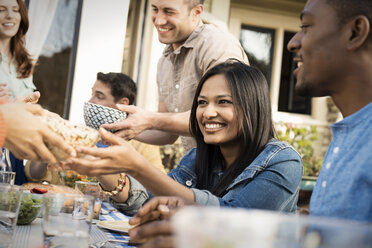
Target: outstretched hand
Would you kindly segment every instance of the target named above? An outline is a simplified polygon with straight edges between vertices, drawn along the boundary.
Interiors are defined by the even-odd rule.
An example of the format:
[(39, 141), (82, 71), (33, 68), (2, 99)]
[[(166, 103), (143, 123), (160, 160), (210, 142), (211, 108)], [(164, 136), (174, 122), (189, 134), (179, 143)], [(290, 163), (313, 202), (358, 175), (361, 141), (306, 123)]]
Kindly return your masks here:
[(151, 122), (149, 121), (151, 114), (151, 112), (145, 110), (139, 107), (134, 106), (130, 105), (116, 104), (117, 108), (122, 111), (127, 113), (127, 118), (123, 121), (110, 124), (106, 124), (102, 125), (104, 129), (116, 131), (114, 134), (126, 140), (132, 139), (137, 135), (146, 130), (151, 129)]
[[(76, 171), (81, 174), (92, 176), (120, 173), (123, 172), (129, 172), (133, 169), (136, 170), (136, 164), (141, 163), (142, 160), (145, 160), (128, 142), (107, 131), (103, 128), (100, 129), (101, 138), (111, 146), (106, 148), (88, 147), (80, 147), (76, 148), (76, 152), (83, 154), (92, 156), (91, 157), (69, 158), (64, 165), (64, 169), (71, 169)], [(92, 159), (93, 156), (96, 159)]]
[(4, 144), (5, 147), (12, 151), (15, 156), (20, 159), (27, 159), (33, 161), (42, 161), (56, 164), (57, 160), (47, 147), (47, 144), (53, 145), (58, 147), (67, 153), (73, 156), (75, 155), (75, 150), (63, 140), (63, 138), (49, 129), (36, 115), (42, 115), (44, 111), (40, 106), (35, 104), (15, 103), (11, 103), (7, 104), (0, 105), (6, 124), (6, 136)]
[(20, 102), (36, 104), (38, 101), (40, 97), (40, 92), (38, 91), (34, 91), (36, 92), (33, 92), (26, 96), (20, 97), (15, 98), (16, 103), (17, 102)]

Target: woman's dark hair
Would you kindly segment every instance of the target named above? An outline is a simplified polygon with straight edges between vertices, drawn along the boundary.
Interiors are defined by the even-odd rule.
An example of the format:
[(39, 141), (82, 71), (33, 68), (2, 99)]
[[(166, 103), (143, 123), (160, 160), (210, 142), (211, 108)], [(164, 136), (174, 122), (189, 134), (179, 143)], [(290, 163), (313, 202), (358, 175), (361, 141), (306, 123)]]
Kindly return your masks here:
[[(264, 75), (256, 68), (252, 67), (234, 59), (229, 60), (212, 68), (203, 76), (198, 85), (193, 102), (190, 118), (190, 132), (195, 138), (197, 143), (195, 165), (195, 169), (197, 177), (196, 188), (208, 190), (220, 197), (224, 195), (228, 186), (232, 183), (235, 178), (242, 173), (247, 166), (258, 156), (270, 139), (274, 137), (274, 131), (271, 114), (271, 107), (268, 86)], [(218, 145), (206, 144), (198, 124), (196, 113), (198, 105), (198, 97), (206, 80), (215, 75), (223, 75), (228, 83), (232, 95), (232, 99), (237, 117), (240, 136), (240, 148), (239, 155), (230, 167), (226, 169), (220, 181), (213, 185), (212, 178), (212, 171), (217, 165), (224, 166), (224, 160)]]
[(15, 36), (11, 38), (10, 48), (11, 52), (14, 56), (17, 68), (17, 78), (27, 78), (32, 74), (34, 66), (33, 61), (30, 55), (25, 48), (24, 43), (25, 35), (29, 27), (29, 22), (27, 8), (23, 0), (17, 0), (19, 7), (19, 11), (21, 18), (20, 25), (18, 31)]

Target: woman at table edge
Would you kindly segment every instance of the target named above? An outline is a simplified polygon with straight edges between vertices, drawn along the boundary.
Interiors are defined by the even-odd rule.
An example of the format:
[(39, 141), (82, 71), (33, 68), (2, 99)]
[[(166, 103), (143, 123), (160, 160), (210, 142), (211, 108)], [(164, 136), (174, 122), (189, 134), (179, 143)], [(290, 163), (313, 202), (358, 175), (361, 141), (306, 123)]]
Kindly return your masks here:
[[(151, 195), (162, 196), (178, 196), (200, 205), (208, 206), (252, 208), (275, 210), (291, 212), (295, 210), (298, 197), (299, 187), (302, 175), (302, 163), (299, 154), (288, 144), (275, 140), (268, 86), (264, 76), (259, 70), (235, 60), (229, 60), (208, 71), (199, 82), (190, 115), (190, 129), (197, 142), (197, 147), (188, 152), (181, 160), (178, 166), (166, 176), (157, 170), (142, 157), (125, 141), (101, 128), (101, 137), (112, 145), (107, 148), (77, 148), (78, 152), (91, 155), (84, 158), (70, 158), (64, 169), (73, 169), (82, 174), (97, 175), (103, 190), (110, 192), (113, 205), (129, 216), (135, 213)], [(128, 174), (114, 175), (106, 175), (125, 171)]]

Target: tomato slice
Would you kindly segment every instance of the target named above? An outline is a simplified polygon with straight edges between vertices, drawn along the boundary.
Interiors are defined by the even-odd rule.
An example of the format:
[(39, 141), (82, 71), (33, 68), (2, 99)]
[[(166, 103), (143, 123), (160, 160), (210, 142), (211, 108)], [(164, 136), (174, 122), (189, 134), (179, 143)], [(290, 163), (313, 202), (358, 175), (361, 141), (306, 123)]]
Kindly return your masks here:
[(47, 189), (41, 188), (33, 188), (29, 191), (32, 193), (41, 194), (47, 193), (49, 191)]

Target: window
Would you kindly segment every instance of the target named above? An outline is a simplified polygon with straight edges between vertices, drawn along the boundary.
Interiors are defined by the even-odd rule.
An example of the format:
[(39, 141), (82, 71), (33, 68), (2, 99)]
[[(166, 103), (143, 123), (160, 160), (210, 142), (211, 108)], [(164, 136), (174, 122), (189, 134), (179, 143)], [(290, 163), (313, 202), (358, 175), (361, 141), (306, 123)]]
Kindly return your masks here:
[(43, 46), (43, 48), (33, 75), (33, 80), (37, 88), (41, 94), (39, 104), (51, 111), (55, 112), (67, 118), (69, 109), (71, 91), (76, 49), (80, 18), (81, 13), (82, 1), (59, 0), (52, 24), (49, 31), (48, 36)]
[(268, 83), (270, 84), (271, 80), (271, 76), (273, 56), (274, 39), (275, 31), (272, 29), (261, 28), (252, 26), (242, 25), (241, 30), (240, 37), (240, 41), (248, 57), (250, 64), (260, 69), (266, 77)]
[(293, 70), (297, 67), (293, 59), (293, 53), (290, 53), (287, 49), (287, 45), (290, 40), (294, 35), (296, 33), (289, 32), (285, 32), (284, 35), (283, 53), (280, 86), (278, 107), (278, 111), (303, 114), (311, 115), (311, 97), (302, 97), (296, 94), (295, 89), (296, 79), (293, 74)]

